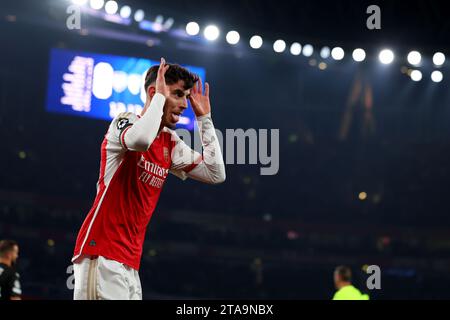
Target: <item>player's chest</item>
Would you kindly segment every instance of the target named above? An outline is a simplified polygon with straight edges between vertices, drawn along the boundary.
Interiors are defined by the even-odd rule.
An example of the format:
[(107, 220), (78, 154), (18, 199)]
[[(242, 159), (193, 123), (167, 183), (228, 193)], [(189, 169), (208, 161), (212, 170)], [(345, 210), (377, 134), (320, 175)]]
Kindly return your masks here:
[(140, 183), (141, 183), (147, 187), (151, 187), (160, 189), (168, 176), (171, 163), (171, 150), (172, 150), (170, 142), (163, 139), (156, 139), (151, 146), (146, 152), (139, 152), (135, 154), (135, 158), (137, 171), (137, 177)]
[(172, 162), (171, 155), (174, 144), (171, 140), (169, 135), (166, 133), (161, 133), (153, 142), (149, 149), (145, 152), (141, 152), (141, 155), (145, 157), (147, 160), (152, 161), (165, 168), (170, 168)]

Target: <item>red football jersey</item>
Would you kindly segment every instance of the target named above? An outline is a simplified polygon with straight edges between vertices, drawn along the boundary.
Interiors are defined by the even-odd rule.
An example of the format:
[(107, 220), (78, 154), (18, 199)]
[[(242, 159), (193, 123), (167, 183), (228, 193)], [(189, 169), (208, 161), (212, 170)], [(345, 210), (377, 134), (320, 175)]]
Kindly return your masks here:
[(81, 255), (97, 255), (120, 262), (137, 270), (139, 269), (146, 229), (155, 208), (169, 171), (183, 179), (187, 178), (186, 173), (193, 169), (197, 162), (186, 161), (187, 157), (198, 159), (202, 156), (191, 149), (177, 136), (175, 132), (166, 128), (161, 131), (147, 151), (143, 152), (128, 150), (124, 140), (125, 133), (138, 118), (134, 113), (122, 113), (113, 120), (110, 126), (101, 146), (101, 161), (99, 179), (97, 185), (97, 193), (94, 203), (85, 220), (79, 232), (76, 243), (73, 262)]

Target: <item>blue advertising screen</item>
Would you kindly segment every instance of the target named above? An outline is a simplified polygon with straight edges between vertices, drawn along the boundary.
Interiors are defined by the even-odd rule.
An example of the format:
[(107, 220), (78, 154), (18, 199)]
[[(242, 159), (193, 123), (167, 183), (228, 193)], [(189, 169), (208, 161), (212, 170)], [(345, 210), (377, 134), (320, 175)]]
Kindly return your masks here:
[[(47, 111), (107, 120), (111, 120), (121, 112), (132, 112), (140, 115), (145, 103), (146, 93), (144, 87), (145, 72), (153, 65), (159, 65), (159, 61), (140, 58), (109, 55), (73, 51), (64, 49), (51, 49), (46, 109)], [(189, 106), (180, 118), (177, 127), (190, 130), (194, 128), (195, 118), (192, 108)], [(205, 79), (205, 69), (200, 67), (182, 65), (202, 78), (203, 84)]]

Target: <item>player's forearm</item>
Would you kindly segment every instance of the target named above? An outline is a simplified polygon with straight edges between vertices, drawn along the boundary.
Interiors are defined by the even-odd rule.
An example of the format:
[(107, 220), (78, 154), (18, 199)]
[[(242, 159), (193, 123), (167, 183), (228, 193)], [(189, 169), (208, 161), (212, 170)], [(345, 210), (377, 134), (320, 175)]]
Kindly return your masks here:
[(129, 149), (139, 151), (144, 151), (148, 150), (158, 133), (160, 127), (164, 104), (166, 99), (163, 94), (156, 93), (153, 97), (149, 107), (141, 118), (137, 121), (125, 132), (124, 141)]
[(203, 182), (215, 184), (224, 182), (226, 177), (224, 162), (220, 146), (211, 117), (210, 113), (209, 113), (196, 119), (199, 128), (203, 149), (203, 160), (192, 170), (188, 174), (188, 176), (195, 179)]

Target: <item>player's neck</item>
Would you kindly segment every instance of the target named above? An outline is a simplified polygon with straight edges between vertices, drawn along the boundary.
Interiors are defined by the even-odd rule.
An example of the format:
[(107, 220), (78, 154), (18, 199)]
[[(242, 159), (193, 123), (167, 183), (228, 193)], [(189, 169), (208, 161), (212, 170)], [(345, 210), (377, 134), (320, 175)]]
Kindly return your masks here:
[(343, 288), (351, 285), (351, 283), (349, 282), (343, 282), (338, 285), (338, 289), (342, 289)]
[(9, 267), (11, 267), (11, 261), (9, 259), (1, 258), (0, 259), (0, 263), (7, 265)]
[(140, 115), (137, 116), (142, 117), (143, 117), (148, 108), (149, 103), (146, 103), (144, 106), (143, 110), (141, 111)]

